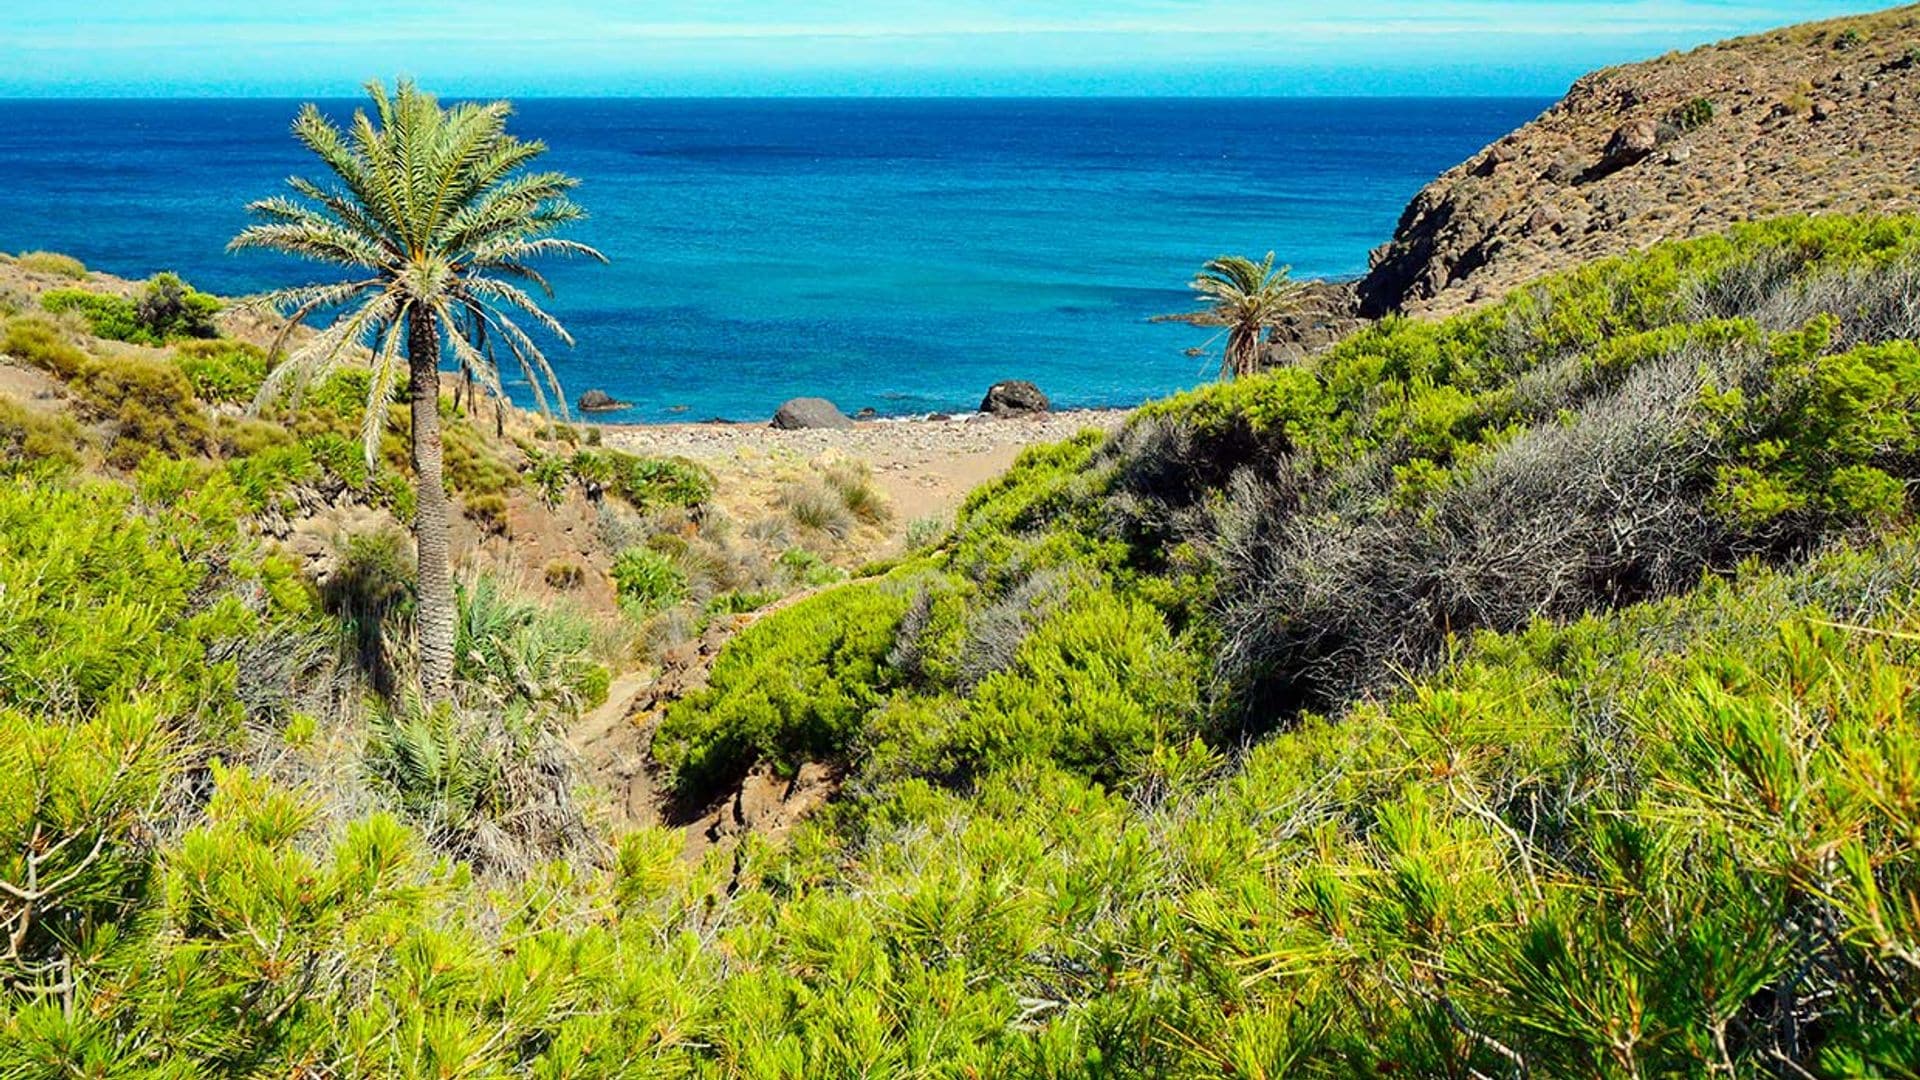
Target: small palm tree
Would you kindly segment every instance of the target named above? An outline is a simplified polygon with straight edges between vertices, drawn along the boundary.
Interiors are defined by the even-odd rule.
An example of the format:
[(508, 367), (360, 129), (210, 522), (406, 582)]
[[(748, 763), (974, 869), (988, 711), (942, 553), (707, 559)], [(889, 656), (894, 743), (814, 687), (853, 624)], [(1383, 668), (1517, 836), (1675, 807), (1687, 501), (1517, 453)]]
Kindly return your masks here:
[(1270, 251), (1261, 263), (1239, 256), (1221, 256), (1207, 262), (1189, 285), (1205, 305), (1200, 311), (1161, 317), (1167, 321), (1181, 321), (1192, 325), (1226, 328), (1227, 338), (1221, 371), (1222, 378), (1245, 376), (1256, 371), (1270, 330), (1305, 307), (1306, 286), (1289, 278), (1289, 266), (1274, 267), (1275, 255)]
[(530, 261), (546, 255), (581, 255), (605, 261), (595, 249), (552, 234), (585, 216), (567, 197), (578, 181), (561, 173), (525, 171), (547, 148), (506, 134), (511, 107), (503, 102), (442, 107), (435, 98), (403, 80), (391, 94), (378, 82), (368, 84), (374, 116), (357, 109), (349, 134), (307, 104), (297, 116), (292, 133), (333, 172), (333, 184), (289, 179), (294, 195), (263, 199), (247, 207), (256, 221), (231, 242), (230, 250), (267, 249), (344, 267), (348, 280), (284, 289), (264, 299), (288, 318), (272, 351), (277, 356), (294, 328), (320, 311), (333, 315), (331, 323), (288, 355), (261, 389), (256, 408), (344, 362), (362, 346), (371, 351), (372, 373), (362, 434), (368, 465), (373, 466), (392, 391), (404, 362), (410, 385), (411, 448), (418, 489), (414, 525), (419, 577), (417, 615), (422, 696), (431, 703), (451, 697), (455, 636), (455, 599), (449, 564), (449, 502), (443, 480), (438, 394), (444, 347), (497, 398), (505, 398), (495, 357), (498, 345), (518, 363), (544, 413), (549, 390), (566, 416), (565, 398), (550, 364), (517, 316), (570, 345), (573, 339), (518, 283), (529, 283), (551, 297), (551, 288)]

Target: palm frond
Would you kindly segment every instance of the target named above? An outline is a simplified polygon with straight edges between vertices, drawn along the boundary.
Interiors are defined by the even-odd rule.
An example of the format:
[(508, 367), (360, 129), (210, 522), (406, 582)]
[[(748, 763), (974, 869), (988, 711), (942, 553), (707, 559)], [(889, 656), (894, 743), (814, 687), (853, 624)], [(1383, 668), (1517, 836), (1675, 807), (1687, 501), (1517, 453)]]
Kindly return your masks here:
[(387, 402), (391, 395), (400, 365), (398, 355), (400, 342), (405, 332), (405, 318), (397, 313), (378, 332), (382, 340), (374, 355), (372, 375), (361, 425), (361, 438), (365, 464), (370, 475), (376, 470), (381, 434), (387, 422)]
[(250, 410), (256, 414), (267, 403), (276, 399), (290, 386), (298, 392), (316, 376), (330, 369), (339, 362), (341, 355), (350, 345), (363, 340), (372, 327), (389, 323), (397, 314), (397, 301), (392, 293), (383, 291), (372, 296), (362, 305), (318, 333), (270, 371), (257, 394)]
[(507, 282), (482, 276), (471, 276), (464, 283), (468, 292), (483, 300), (489, 298), (502, 302), (525, 313), (537, 325), (569, 346), (574, 344), (572, 337), (559, 322), (548, 313), (526, 292)]

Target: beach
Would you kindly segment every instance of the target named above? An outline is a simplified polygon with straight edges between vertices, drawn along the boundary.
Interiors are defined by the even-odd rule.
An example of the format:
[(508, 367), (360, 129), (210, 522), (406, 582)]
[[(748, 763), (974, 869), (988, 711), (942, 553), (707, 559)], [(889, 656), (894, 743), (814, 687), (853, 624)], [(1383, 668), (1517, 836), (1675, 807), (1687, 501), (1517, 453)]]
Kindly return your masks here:
[(1085, 429), (1115, 430), (1130, 410), (1066, 410), (1028, 417), (998, 418), (982, 413), (959, 414), (948, 418), (868, 420), (844, 429), (779, 430), (765, 423), (598, 424), (605, 445), (643, 455), (689, 458), (732, 478), (774, 480), (795, 467), (825, 456), (843, 456), (864, 462), (871, 468), (875, 484), (890, 500), (899, 523), (949, 514), (971, 489), (1004, 471), (1025, 447), (1064, 440)]

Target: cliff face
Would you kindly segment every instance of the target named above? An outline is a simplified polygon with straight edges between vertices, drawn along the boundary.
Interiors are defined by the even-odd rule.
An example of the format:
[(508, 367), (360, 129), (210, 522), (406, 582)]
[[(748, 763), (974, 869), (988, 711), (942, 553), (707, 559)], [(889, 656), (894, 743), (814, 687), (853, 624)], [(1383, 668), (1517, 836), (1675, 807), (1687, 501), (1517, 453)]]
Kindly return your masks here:
[(1374, 252), (1371, 271), (1357, 288), (1362, 312), (1375, 316), (1394, 311), (1448, 313), (1497, 295), (1543, 272), (1590, 259), (1640, 249), (1660, 240), (1719, 231), (1731, 222), (1783, 214), (1920, 208), (1920, 4), (1874, 14), (1799, 26), (1600, 71), (1582, 78), (1557, 105), (1427, 186), (1408, 206), (1391, 241)]

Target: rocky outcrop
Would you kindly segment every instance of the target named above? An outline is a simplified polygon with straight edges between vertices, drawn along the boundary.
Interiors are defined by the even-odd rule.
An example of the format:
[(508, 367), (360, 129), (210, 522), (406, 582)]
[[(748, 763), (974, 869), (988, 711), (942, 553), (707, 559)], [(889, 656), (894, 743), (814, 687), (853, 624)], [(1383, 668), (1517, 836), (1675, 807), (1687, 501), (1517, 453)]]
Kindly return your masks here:
[(1675, 238), (1719, 231), (1738, 221), (1794, 213), (1916, 210), (1920, 202), (1920, 6), (1799, 26), (1586, 75), (1549, 111), (1438, 178), (1408, 205), (1392, 240), (1374, 253), (1370, 273), (1357, 285), (1360, 309), (1373, 317), (1395, 311), (1447, 314), (1503, 293), (1539, 274)]
[(1050, 399), (1032, 382), (1021, 380), (1009, 380), (994, 383), (984, 396), (979, 411), (998, 417), (1014, 417), (1038, 415), (1048, 412), (1051, 406)]
[(780, 406), (771, 422), (774, 428), (785, 430), (826, 429), (845, 429), (854, 427), (854, 421), (849, 418), (833, 403), (823, 398), (808, 397), (791, 399)]

